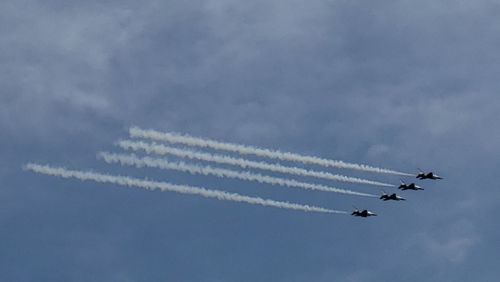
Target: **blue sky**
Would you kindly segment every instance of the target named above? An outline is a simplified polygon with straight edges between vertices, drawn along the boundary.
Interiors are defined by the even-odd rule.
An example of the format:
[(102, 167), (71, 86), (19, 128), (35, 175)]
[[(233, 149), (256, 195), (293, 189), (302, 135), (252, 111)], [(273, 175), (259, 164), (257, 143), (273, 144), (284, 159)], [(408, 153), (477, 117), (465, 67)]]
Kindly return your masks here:
[[(500, 163), (500, 103), (498, 74), (500, 70), (500, 4), (496, 1), (277, 1), (240, 1), (218, 0), (196, 1), (6, 1), (0, 3), (0, 258), (0, 281), (473, 281), (498, 281), (500, 227), (496, 216), (500, 195), (497, 176)], [(99, 150), (119, 150), (112, 143), (127, 136), (127, 128), (132, 125), (296, 152), (413, 172), (418, 167), (435, 170), (447, 179), (440, 182), (424, 182), (425, 192), (403, 193), (410, 200), (403, 203), (386, 203), (373, 199), (288, 189), (238, 181), (148, 169), (130, 169), (105, 164), (94, 157)], [(53, 178), (22, 171), (22, 165), (30, 161), (161, 180), (345, 210), (355, 205), (376, 211), (381, 215), (367, 220), (339, 215), (311, 214), (200, 198)], [(397, 183), (399, 177), (332, 169), (338, 173)], [(322, 182), (359, 191), (379, 193), (374, 187)]]

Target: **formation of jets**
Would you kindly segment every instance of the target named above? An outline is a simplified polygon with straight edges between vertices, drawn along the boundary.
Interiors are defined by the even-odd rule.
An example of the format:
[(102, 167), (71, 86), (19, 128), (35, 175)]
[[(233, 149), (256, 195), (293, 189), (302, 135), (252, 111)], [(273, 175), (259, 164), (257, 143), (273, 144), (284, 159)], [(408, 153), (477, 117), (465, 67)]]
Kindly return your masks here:
[[(423, 172), (420, 168), (416, 178), (422, 180), (426, 179), (435, 180), (444, 179), (433, 172)], [(377, 216), (377, 214), (368, 210), (364, 209), (362, 210), (355, 208), (350, 215), (358, 217), (364, 217), (364, 218), (372, 216)], [(401, 180), (401, 183), (398, 188), (403, 191), (408, 190), (412, 190), (416, 191), (420, 190), (424, 190), (423, 188), (413, 183), (408, 184)], [(386, 201), (390, 200), (397, 201), (405, 201), (406, 199), (400, 196), (399, 197), (396, 193), (388, 194), (384, 192), (380, 197), (381, 200)]]

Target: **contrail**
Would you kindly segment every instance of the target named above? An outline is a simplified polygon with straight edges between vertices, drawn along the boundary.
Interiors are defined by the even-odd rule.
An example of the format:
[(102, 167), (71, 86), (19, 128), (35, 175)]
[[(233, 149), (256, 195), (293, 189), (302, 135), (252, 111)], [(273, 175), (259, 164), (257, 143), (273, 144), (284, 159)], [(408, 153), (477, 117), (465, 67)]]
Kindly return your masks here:
[(199, 152), (195, 152), (188, 150), (170, 147), (164, 145), (130, 141), (126, 140), (122, 140), (117, 143), (122, 149), (143, 150), (150, 155), (152, 153), (160, 155), (173, 155), (179, 157), (194, 159), (238, 166), (245, 168), (249, 167), (276, 172), (283, 173), (321, 178), (331, 180), (361, 184), (365, 184), (389, 187), (394, 187), (394, 185), (380, 182), (345, 176), (332, 174), (327, 172), (315, 171), (305, 169), (296, 167), (291, 167), (257, 161), (253, 161), (221, 155)]
[(359, 196), (374, 197), (379, 197), (376, 195), (357, 192), (338, 188), (286, 179), (247, 172), (242, 172), (226, 169), (216, 168), (209, 166), (190, 165), (183, 162), (172, 162), (162, 159), (147, 157), (140, 158), (133, 154), (129, 155), (102, 152), (97, 155), (108, 163), (118, 163), (122, 165), (135, 166), (139, 168), (144, 167), (151, 167), (169, 170), (174, 170), (186, 172), (193, 174), (213, 175), (219, 177), (225, 177), (239, 179), (249, 181), (256, 181), (260, 183), (313, 190), (319, 191), (340, 193)]
[(313, 156), (302, 155), (295, 153), (259, 148), (251, 146), (229, 143), (183, 135), (177, 133), (161, 132), (153, 130), (146, 130), (136, 127), (131, 127), (129, 130), (129, 135), (134, 138), (143, 138), (158, 141), (165, 141), (171, 143), (185, 144), (191, 146), (206, 147), (221, 150), (236, 152), (240, 154), (248, 155), (248, 154), (287, 161), (300, 162), (306, 164), (314, 164), (323, 166), (357, 170), (371, 172), (408, 176), (414, 176), (411, 174), (388, 169), (375, 167), (367, 165), (350, 163), (337, 160), (326, 159)]
[(215, 198), (219, 200), (232, 201), (279, 208), (302, 211), (309, 212), (332, 213), (339, 214), (347, 214), (347, 212), (328, 209), (320, 207), (278, 201), (247, 196), (215, 190), (211, 190), (204, 188), (185, 185), (177, 185), (166, 182), (160, 182), (122, 176), (116, 176), (86, 171), (70, 170), (60, 167), (54, 167), (29, 163), (23, 168), (38, 173), (66, 178), (75, 178), (84, 181), (93, 181), (103, 183), (110, 183), (124, 186), (137, 187), (149, 190), (154, 190), (158, 189), (162, 191), (168, 191), (186, 194), (197, 195), (208, 198)]

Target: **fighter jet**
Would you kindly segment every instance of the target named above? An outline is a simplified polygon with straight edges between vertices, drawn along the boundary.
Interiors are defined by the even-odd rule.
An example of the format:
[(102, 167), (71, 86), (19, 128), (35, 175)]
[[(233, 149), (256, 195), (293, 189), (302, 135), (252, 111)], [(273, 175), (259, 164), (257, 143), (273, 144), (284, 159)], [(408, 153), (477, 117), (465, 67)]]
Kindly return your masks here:
[(356, 208), (355, 209), (351, 214), (351, 215), (359, 217), (363, 217), (365, 218), (371, 216), (376, 216), (378, 215), (374, 213), (365, 209), (366, 210), (360, 210)]
[(443, 178), (437, 175), (432, 172), (430, 172), (426, 173), (419, 169), (419, 173), (417, 174), (416, 178), (423, 180), (424, 179), (433, 179), (431, 180), (443, 179)]
[(419, 186), (418, 186), (414, 183), (407, 184), (402, 180), (401, 179), (401, 183), (398, 189), (405, 190), (425, 190)]
[(390, 200), (401, 201), (405, 201), (406, 199), (400, 196), (396, 195), (396, 193), (393, 193), (389, 195), (384, 192), (383, 193), (380, 198), (381, 199), (384, 201)]

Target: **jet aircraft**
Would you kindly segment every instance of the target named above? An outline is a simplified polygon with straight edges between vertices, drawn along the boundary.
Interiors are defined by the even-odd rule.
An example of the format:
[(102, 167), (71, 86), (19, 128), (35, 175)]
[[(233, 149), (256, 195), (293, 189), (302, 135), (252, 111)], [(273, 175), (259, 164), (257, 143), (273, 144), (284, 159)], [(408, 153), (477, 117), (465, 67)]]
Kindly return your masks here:
[(396, 193), (393, 193), (389, 195), (384, 192), (381, 196), (380, 199), (382, 199), (384, 201), (390, 200), (401, 201), (405, 201), (406, 199), (400, 196), (396, 195)]
[(443, 179), (443, 178), (437, 175), (432, 172), (430, 172), (426, 173), (419, 169), (419, 173), (417, 174), (416, 178), (423, 180), (424, 179), (430, 179), (434, 180)]
[(419, 186), (418, 186), (414, 183), (407, 184), (402, 180), (401, 179), (401, 183), (398, 189), (405, 190), (425, 190)]
[(363, 217), (365, 218), (371, 216), (376, 216), (378, 215), (374, 213), (365, 209), (366, 210), (360, 210), (356, 208), (355, 209), (351, 214), (351, 215), (359, 217)]

